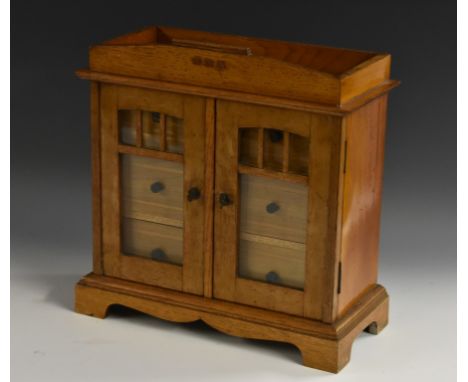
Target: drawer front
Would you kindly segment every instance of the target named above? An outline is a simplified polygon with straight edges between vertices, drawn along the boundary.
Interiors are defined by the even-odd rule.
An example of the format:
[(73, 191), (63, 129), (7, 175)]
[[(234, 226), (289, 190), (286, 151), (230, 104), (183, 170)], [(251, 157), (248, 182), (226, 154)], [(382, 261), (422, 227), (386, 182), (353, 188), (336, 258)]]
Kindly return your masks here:
[(122, 212), (124, 217), (137, 219), (179, 227), (183, 227), (183, 167), (182, 163), (124, 154), (121, 158)]
[(275, 239), (261, 238), (252, 235), (244, 234), (240, 235), (238, 272), (240, 277), (300, 289), (304, 289), (304, 279), (305, 245), (297, 243), (283, 241)]
[(307, 186), (302, 184), (296, 184), (285, 181), (242, 174), (240, 177), (240, 232), (270, 237), (300, 243), (305, 243), (306, 238), (307, 220)]
[(122, 251), (124, 255), (137, 256), (145, 257), (157, 261), (173, 264), (181, 265), (183, 260), (183, 229), (160, 224), (152, 223), (145, 221), (134, 219), (122, 218)]

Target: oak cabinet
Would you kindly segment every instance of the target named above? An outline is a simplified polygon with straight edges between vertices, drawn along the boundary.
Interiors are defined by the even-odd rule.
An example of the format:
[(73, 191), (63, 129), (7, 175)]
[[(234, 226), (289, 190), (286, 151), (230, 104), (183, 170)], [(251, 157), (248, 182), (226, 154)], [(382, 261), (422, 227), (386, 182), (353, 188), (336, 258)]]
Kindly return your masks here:
[(229, 334), (253, 338), (292, 342), (302, 351), (305, 365), (336, 372), (348, 362), (353, 339), (364, 329), (376, 333), (387, 324), (388, 295), (377, 283), (379, 222), (387, 94), (398, 82), (389, 79), (390, 55), (157, 27), (150, 28), (90, 48), (90, 69), (76, 71), (81, 78), (91, 80), (91, 114), (93, 157), (94, 260), (92, 273), (84, 277), (76, 286), (76, 311), (104, 318), (110, 305), (121, 304), (164, 319), (187, 322), (200, 319)]

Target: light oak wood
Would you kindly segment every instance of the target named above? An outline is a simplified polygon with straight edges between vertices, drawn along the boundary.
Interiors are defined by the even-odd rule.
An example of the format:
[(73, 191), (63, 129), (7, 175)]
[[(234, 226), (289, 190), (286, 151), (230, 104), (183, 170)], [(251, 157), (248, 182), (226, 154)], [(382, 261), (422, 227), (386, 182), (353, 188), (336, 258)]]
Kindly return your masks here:
[(147, 157), (164, 160), (175, 162), (184, 162), (184, 158), (183, 155), (172, 153), (159, 151), (150, 149), (142, 148), (135, 147), (123, 145), (118, 145), (117, 149), (119, 153), (124, 154), (131, 154), (137, 156)]
[(164, 119), (164, 114), (159, 114), (159, 120), (154, 120), (152, 111), (142, 111), (142, 146), (146, 148), (160, 150), (165, 152), (165, 147), (162, 147), (163, 143), (165, 140), (163, 136), (161, 119)]
[[(184, 199), (183, 178), (184, 167), (182, 163), (175, 162), (125, 154), (120, 156), (121, 180), (121, 201), (122, 215), (126, 217), (148, 221), (161, 223), (179, 227), (183, 227), (183, 203)], [(151, 191), (151, 186), (155, 183), (159, 183), (165, 188), (157, 193)]]
[[(122, 218), (122, 232), (121, 236), (122, 246), (122, 253), (126, 255), (132, 255), (152, 258), (152, 251), (159, 249), (164, 252), (164, 257), (163, 261), (173, 264), (183, 265), (183, 232), (182, 228), (172, 226), (163, 224), (158, 224), (136, 219)], [(158, 261), (156, 258), (152, 260)]]
[[(305, 243), (306, 238), (307, 218), (307, 185), (290, 183), (282, 180), (276, 180), (244, 174), (240, 176), (240, 232), (244, 232), (252, 234), (266, 236), (301, 243)], [(267, 210), (267, 206), (273, 202), (279, 209), (271, 214)]]
[(213, 224), (214, 218), (214, 181), (215, 159), (215, 153), (214, 149), (215, 141), (215, 128), (216, 124), (215, 115), (215, 99), (206, 99), (205, 118), (206, 143), (205, 148), (205, 209), (204, 232), (204, 256), (205, 260), (204, 267), (204, 297), (213, 297), (213, 276), (214, 228)]
[(282, 170), (283, 172), (287, 172), (289, 171), (289, 167), (290, 147), (290, 135), (287, 131), (286, 133), (285, 131), (283, 140), (284, 139), (282, 147)]
[[(133, 45), (130, 44), (131, 36), (127, 37), (122, 45), (115, 43), (97, 45), (90, 48), (90, 67), (93, 71), (196, 85), (257, 93), (335, 105), (344, 103), (357, 94), (351, 90), (355, 88), (361, 93), (371, 89), (389, 78), (389, 60), (376, 60), (389, 55), (302, 44), (289, 43), (168, 28), (157, 27), (153, 41), (143, 44), (139, 33)], [(252, 54), (232, 54), (236, 46), (238, 50), (248, 49)], [(225, 45), (225, 49), (206, 49), (207, 45), (220, 47)], [(192, 41), (191, 45), (176, 43), (183, 40)], [(351, 86), (343, 84), (351, 81)]]
[(384, 150), (384, 141), (386, 124), (387, 98), (383, 95), (351, 115), (345, 120), (346, 128), (347, 152), (346, 171), (343, 192), (343, 207), (341, 245), (342, 279), (342, 292), (338, 299), (338, 314), (343, 314), (366, 290), (377, 282), (380, 218)]
[[(188, 202), (186, 196), (189, 187), (198, 187), (203, 194), (204, 180), (204, 143), (205, 102), (201, 98), (162, 93), (140, 89), (104, 85), (101, 97), (102, 164), (103, 174), (102, 178), (103, 190), (103, 212), (104, 274), (112, 276), (185, 291), (190, 293), (203, 294), (203, 255), (204, 237), (203, 224), (205, 208), (203, 198)], [(183, 119), (186, 127), (184, 141), (190, 143), (183, 155), (122, 145), (118, 145), (118, 111), (123, 109), (156, 111)], [(146, 259), (141, 257), (121, 255), (120, 224), (121, 216), (131, 217), (179, 227), (183, 225), (183, 263), (182, 267)], [(149, 189), (153, 179), (152, 171), (157, 175), (169, 176), (164, 180), (171, 189), (168, 201), (163, 208), (155, 202)], [(137, 154), (137, 156), (128, 156), (137, 169), (128, 182), (121, 183), (128, 168), (124, 165), (122, 175), (119, 170), (119, 158), (122, 153)], [(157, 161), (143, 157), (150, 153), (167, 162)], [(183, 173), (180, 168), (179, 158), (183, 158)], [(152, 203), (157, 213), (149, 211)], [(167, 163), (162, 172), (161, 163)], [(138, 170), (143, 163), (145, 170)], [(169, 162), (173, 157), (178, 162)], [(132, 197), (124, 199), (128, 193)], [(120, 199), (121, 190), (124, 198)], [(176, 206), (175, 199), (180, 200)]]
[(349, 101), (367, 91), (373, 89), (380, 84), (388, 80), (390, 75), (390, 56), (382, 54), (370, 58), (341, 75), (341, 104), (344, 104)]
[(102, 212), (101, 197), (102, 193), (101, 188), (101, 157), (100, 134), (100, 84), (97, 82), (91, 82), (90, 87), (90, 125), (92, 171), (92, 207), (93, 251), (93, 272), (96, 274), (103, 274), (103, 260), (102, 237)]
[(390, 55), (161, 27), (151, 27), (91, 47), (89, 69), (76, 71), (79, 77), (91, 80), (91, 128), (93, 171), (93, 271), (76, 286), (76, 311), (104, 318), (109, 306), (118, 303), (167, 320), (186, 322), (200, 319), (231, 335), (293, 343), (300, 349), (305, 365), (337, 373), (349, 360), (353, 339), (364, 329), (377, 334), (388, 321), (388, 295), (377, 283), (378, 248), (387, 93), (399, 83), (390, 79)]
[(247, 234), (241, 234), (239, 248), (239, 276), (244, 278), (267, 282), (267, 273), (274, 272), (278, 275), (279, 279), (276, 283), (278, 285), (302, 289), (304, 288), (305, 266), (305, 245), (303, 244), (266, 238), (266, 237)]
[(376, 335), (388, 324), (388, 296), (382, 287), (376, 286), (363, 297), (360, 303), (333, 325), (284, 314), (168, 290), (91, 274), (82, 279), (76, 286), (76, 294), (75, 311), (101, 318), (105, 318), (111, 305), (123, 305), (162, 319), (177, 322), (190, 322), (201, 320), (218, 330), (231, 335), (255, 339), (288, 342), (298, 347), (302, 354), (304, 365), (323, 370), (336, 373), (348, 363), (353, 341), (364, 329)]
[[(238, 234), (240, 229), (242, 201), (238, 178), (239, 167), (239, 130), (243, 127), (272, 128), (284, 131), (299, 133), (304, 136), (309, 136), (309, 132), (311, 120), (310, 114), (290, 111), (284, 113), (272, 108), (259, 108), (246, 104), (218, 101), (217, 116), (215, 197), (219, 198), (222, 193), (226, 193), (233, 203), (222, 208), (218, 202), (215, 206), (215, 250), (214, 283), (214, 296), (218, 298), (290, 313), (302, 315), (304, 311), (303, 292), (270, 284), (265, 284), (239, 278), (237, 274), (238, 265), (237, 254), (239, 253)], [(307, 208), (304, 204), (303, 211)], [(287, 300), (289, 304), (283, 304)]]
[(249, 175), (267, 178), (268, 179), (272, 179), (283, 180), (292, 183), (303, 184), (308, 185), (308, 177), (303, 175), (299, 175), (290, 173), (279, 172), (261, 168), (257, 168), (243, 165), (239, 163), (238, 169), (239, 173)]
[(161, 116), (160, 125), (160, 143), (161, 151), (166, 151), (167, 145), (167, 116), (166, 114), (162, 114)]
[(339, 105), (328, 105), (320, 103), (303, 101), (277, 96), (272, 97), (267, 95), (250, 93), (192, 85), (151, 79), (146, 79), (115, 74), (111, 74), (84, 69), (78, 69), (75, 72), (78, 77), (88, 80), (111, 84), (138, 87), (142, 88), (208, 97), (213, 97), (226, 100), (244, 102), (248, 102), (255, 105), (270, 106), (286, 109), (301, 111), (311, 111), (316, 113), (339, 116), (343, 116), (371, 102), (374, 98), (386, 93), (400, 85), (400, 81), (394, 80), (388, 80), (384, 81), (377, 86), (361, 94), (346, 102)]
[(329, 303), (330, 297), (338, 292), (332, 287), (333, 279), (338, 276), (334, 265), (339, 257), (335, 245), (338, 223), (338, 205), (339, 183), (342, 158), (340, 157), (342, 130), (341, 120), (332, 116), (318, 116), (311, 116), (309, 156), (309, 179), (308, 212), (306, 270), (307, 277), (305, 284), (305, 316), (312, 318), (321, 319), (326, 322), (333, 322), (332, 307)]

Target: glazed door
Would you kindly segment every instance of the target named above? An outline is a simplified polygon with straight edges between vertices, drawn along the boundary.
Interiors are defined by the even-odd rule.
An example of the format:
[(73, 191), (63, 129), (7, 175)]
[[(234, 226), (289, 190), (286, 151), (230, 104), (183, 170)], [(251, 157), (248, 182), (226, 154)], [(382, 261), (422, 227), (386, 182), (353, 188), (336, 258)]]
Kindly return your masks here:
[(204, 98), (120, 86), (102, 85), (100, 103), (101, 117), (103, 249), (103, 262), (104, 274), (111, 276), (196, 294), (203, 294), (203, 257), (204, 189), (204, 126), (205, 102)]
[(322, 319), (327, 299), (325, 287), (327, 283), (333, 283), (333, 268), (327, 273), (335, 252), (333, 247), (336, 222), (337, 184), (340, 160), (341, 130), (339, 119), (309, 113), (223, 101), (217, 101), (215, 193), (215, 229), (214, 296), (218, 298), (301, 316)]

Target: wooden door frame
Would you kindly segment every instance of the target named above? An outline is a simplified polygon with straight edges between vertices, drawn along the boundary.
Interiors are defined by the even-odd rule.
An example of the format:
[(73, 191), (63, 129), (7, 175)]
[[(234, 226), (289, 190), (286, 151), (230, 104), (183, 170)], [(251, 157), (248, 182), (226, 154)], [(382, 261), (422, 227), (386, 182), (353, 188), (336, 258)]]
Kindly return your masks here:
[[(215, 193), (214, 294), (215, 298), (237, 302), (329, 322), (332, 320), (337, 270), (337, 249), (336, 244), (339, 213), (339, 203), (343, 139), (341, 118), (333, 116), (218, 100), (216, 112), (216, 154)], [(239, 220), (239, 196), (238, 131), (240, 127), (275, 128), (310, 138), (309, 155), (308, 224), (306, 246), (305, 283), (303, 291), (237, 277), (238, 224)], [(233, 204), (221, 208), (218, 202), (220, 193), (227, 193), (231, 196)]]
[[(205, 190), (205, 99), (200, 97), (129, 87), (101, 84), (100, 99), (101, 154), (102, 222), (102, 258), (103, 274), (111, 276), (196, 294), (203, 295), (204, 273), (204, 254), (206, 199), (209, 192)], [(198, 187), (201, 191), (201, 199), (190, 202), (184, 197), (184, 257), (182, 266), (163, 263), (140, 257), (122, 255), (120, 248), (120, 177), (119, 156), (122, 154), (140, 155), (162, 159), (180, 161), (184, 162), (184, 196), (190, 187)], [(146, 149), (141, 147), (123, 146), (118, 143), (117, 112), (118, 108), (152, 110), (184, 118), (184, 151), (182, 155)], [(142, 141), (138, 137), (137, 130), (137, 143)]]

